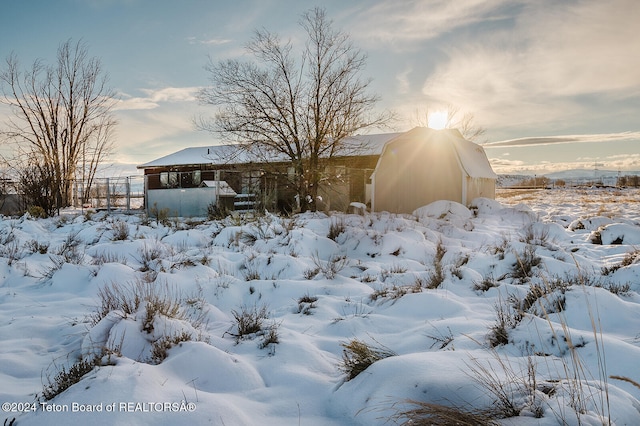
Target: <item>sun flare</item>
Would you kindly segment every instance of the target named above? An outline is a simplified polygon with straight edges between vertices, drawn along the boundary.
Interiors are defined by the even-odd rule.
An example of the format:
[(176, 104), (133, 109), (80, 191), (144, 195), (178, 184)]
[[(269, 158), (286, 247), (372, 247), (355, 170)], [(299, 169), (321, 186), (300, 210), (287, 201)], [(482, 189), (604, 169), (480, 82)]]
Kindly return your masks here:
[(432, 129), (441, 130), (447, 127), (448, 121), (448, 111), (444, 110), (438, 110), (429, 113), (427, 118), (428, 120), (428, 127)]

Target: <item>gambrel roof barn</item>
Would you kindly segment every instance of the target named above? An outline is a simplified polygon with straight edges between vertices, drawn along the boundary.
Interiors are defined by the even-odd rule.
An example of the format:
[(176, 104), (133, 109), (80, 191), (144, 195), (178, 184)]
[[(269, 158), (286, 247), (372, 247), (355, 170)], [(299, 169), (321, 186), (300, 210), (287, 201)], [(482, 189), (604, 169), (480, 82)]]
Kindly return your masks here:
[(464, 139), (458, 130), (452, 129), (437, 130), (417, 127), (392, 139), (385, 144), (372, 177), (372, 193), (371, 206), (373, 211), (387, 211), (397, 213), (411, 213), (416, 209), (437, 200), (452, 200), (468, 206), (474, 198), (480, 197), (495, 198), (495, 187), (497, 176), (493, 171), (483, 148), (479, 145)]

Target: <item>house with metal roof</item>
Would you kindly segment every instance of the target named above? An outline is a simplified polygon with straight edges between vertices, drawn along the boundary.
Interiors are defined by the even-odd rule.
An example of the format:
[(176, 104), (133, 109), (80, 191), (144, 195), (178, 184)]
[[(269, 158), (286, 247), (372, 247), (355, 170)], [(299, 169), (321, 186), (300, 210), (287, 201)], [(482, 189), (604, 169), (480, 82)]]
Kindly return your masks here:
[[(297, 207), (297, 192), (294, 183), (294, 168), (286, 158), (272, 157), (266, 161), (254, 155), (249, 151), (236, 145), (217, 145), (187, 148), (138, 166), (144, 171), (145, 183), (145, 209), (167, 210), (170, 215), (188, 217), (206, 217), (212, 205), (219, 209), (244, 211), (257, 208), (273, 211), (295, 211)], [(321, 159), (321, 173), (323, 177), (319, 189), (318, 208), (322, 210), (346, 210), (351, 202), (368, 203), (370, 198), (371, 176), (385, 144), (401, 133), (352, 136), (340, 144), (341, 151), (329, 158)]]
[[(322, 178), (317, 203), (319, 210), (345, 211), (353, 202), (369, 205), (372, 211), (387, 211), (397, 213), (411, 213), (417, 208), (440, 199), (452, 200), (467, 205), (476, 197), (494, 198), (497, 175), (493, 171), (482, 147), (464, 139), (456, 129), (435, 130), (426, 128), (415, 128), (407, 132), (352, 136), (341, 144), (342, 151), (329, 158), (324, 159), (321, 165)], [(145, 171), (145, 208), (166, 209), (172, 215), (185, 217), (206, 216), (213, 206), (219, 209), (244, 211), (257, 208), (273, 211), (295, 211), (297, 194), (293, 180), (293, 167), (286, 158), (259, 159), (245, 149), (231, 144), (188, 148), (138, 166)]]

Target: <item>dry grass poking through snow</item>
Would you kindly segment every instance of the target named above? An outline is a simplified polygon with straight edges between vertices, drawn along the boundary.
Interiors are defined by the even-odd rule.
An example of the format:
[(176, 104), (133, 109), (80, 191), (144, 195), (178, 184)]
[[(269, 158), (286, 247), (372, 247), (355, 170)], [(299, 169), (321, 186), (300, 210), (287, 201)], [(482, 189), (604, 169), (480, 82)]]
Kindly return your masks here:
[[(567, 190), (500, 192), (498, 201), (480, 200), (471, 209), (452, 203), (436, 203), (411, 216), (380, 213), (364, 215), (306, 213), (288, 219), (275, 216), (234, 217), (211, 221), (152, 221), (130, 216), (94, 216), (55, 220), (9, 219), (0, 222), (0, 332), (4, 336), (0, 359), (0, 398), (21, 400), (32, 397), (46, 383), (44, 397), (56, 402), (124, 400), (197, 401), (197, 412), (171, 416), (166, 413), (114, 413), (113, 423), (169, 425), (178, 423), (249, 424), (368, 425), (545, 425), (640, 424), (640, 378), (635, 367), (640, 356), (639, 243), (632, 242), (640, 214), (640, 191), (594, 190), (584, 195)], [(612, 223), (627, 233), (621, 245), (608, 244), (601, 227)], [(21, 415), (15, 423), (26, 426), (52, 423), (46, 412)], [(56, 413), (59, 424), (79, 421), (63, 413)], [(603, 244), (595, 244), (590, 236), (601, 231)], [(33, 329), (33, 339), (23, 339), (26, 328)], [(68, 361), (47, 369), (52, 359)], [(82, 422), (101, 422), (87, 414)]]

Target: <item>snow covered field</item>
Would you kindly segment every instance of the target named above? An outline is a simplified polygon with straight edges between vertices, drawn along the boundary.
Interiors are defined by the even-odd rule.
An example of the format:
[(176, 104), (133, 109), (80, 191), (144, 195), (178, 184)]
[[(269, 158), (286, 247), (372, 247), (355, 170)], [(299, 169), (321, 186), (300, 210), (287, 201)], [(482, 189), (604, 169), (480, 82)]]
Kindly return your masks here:
[[(0, 222), (0, 395), (3, 421), (16, 418), (14, 425), (377, 425), (403, 423), (405, 411), (418, 407), (407, 401), (420, 401), (424, 410), (442, 414), (447, 407), (480, 413), (502, 425), (638, 425), (640, 419), (640, 343), (640, 191), (595, 189), (580, 191), (501, 191), (497, 200), (478, 199), (470, 209), (451, 202), (438, 202), (417, 210), (413, 216), (387, 215), (303, 214), (290, 218), (267, 216), (251, 220), (158, 222), (135, 215), (74, 214), (43, 220), (3, 218)], [(366, 354), (382, 357), (365, 369)]]

